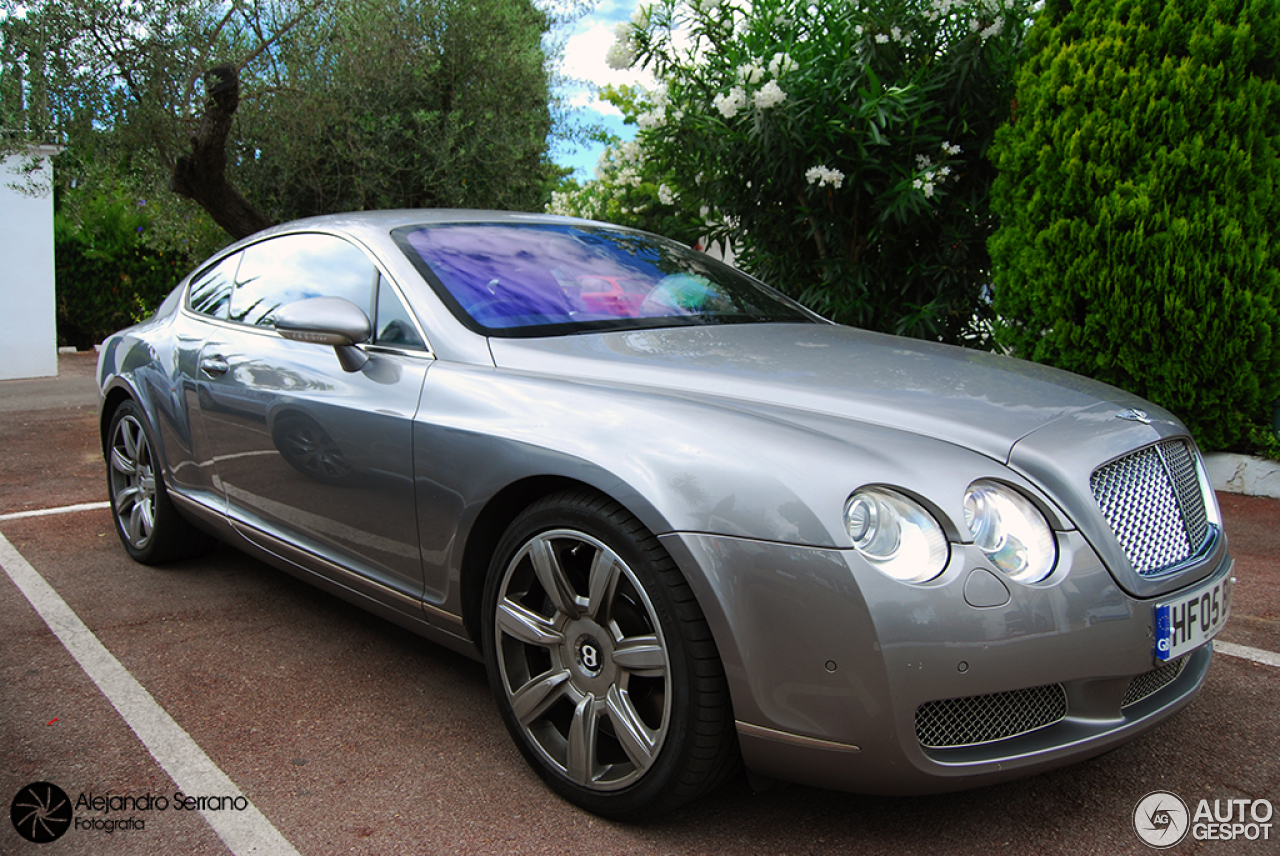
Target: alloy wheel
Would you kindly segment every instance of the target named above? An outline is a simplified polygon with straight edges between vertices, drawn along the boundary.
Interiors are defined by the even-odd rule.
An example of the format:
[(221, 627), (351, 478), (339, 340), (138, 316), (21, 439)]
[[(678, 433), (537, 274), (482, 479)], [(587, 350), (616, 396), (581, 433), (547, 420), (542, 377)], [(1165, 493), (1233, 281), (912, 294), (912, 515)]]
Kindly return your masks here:
[(534, 534), (514, 553), (499, 584), (493, 628), (502, 688), (519, 727), (534, 750), (571, 782), (590, 790), (607, 792), (623, 788), (639, 780), (656, 761), (669, 731), (671, 718), (671, 664), (662, 629), (649, 596), (627, 564), (607, 545), (582, 531), (559, 529)]

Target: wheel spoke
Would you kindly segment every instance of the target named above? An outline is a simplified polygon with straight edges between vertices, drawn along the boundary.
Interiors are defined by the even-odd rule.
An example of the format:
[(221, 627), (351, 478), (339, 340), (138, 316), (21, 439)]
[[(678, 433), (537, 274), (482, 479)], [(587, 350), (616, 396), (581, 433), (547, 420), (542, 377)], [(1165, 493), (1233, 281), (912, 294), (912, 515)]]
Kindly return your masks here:
[(623, 749), (635, 766), (640, 770), (644, 770), (653, 764), (657, 737), (641, 720), (629, 701), (618, 687), (614, 686), (609, 689), (606, 700), (607, 709), (614, 728), (614, 732)]
[(137, 468), (136, 461), (128, 457), (118, 446), (111, 450), (111, 464), (113, 469), (125, 475), (132, 475), (136, 474)]
[(548, 619), (529, 610), (519, 604), (507, 599), (502, 602), (497, 613), (497, 626), (506, 634), (525, 643), (546, 648), (554, 647), (563, 643), (564, 637)]
[(570, 676), (568, 670), (562, 669), (560, 671), (547, 673), (531, 680), (511, 694), (512, 709), (519, 721), (527, 727), (539, 718), (557, 701), (567, 693)]
[(529, 554), (539, 581), (557, 611), (572, 618), (578, 617), (580, 612), (573, 589), (561, 565), (549, 538), (539, 538), (530, 544)]
[(663, 649), (656, 635), (650, 635), (627, 637), (618, 643), (613, 654), (613, 661), (625, 670), (633, 674), (646, 677), (661, 677), (665, 675), (667, 667), (667, 660)]
[(594, 778), (594, 773), (599, 719), (597, 701), (594, 696), (588, 695), (578, 703), (569, 727), (566, 767), (569, 777), (578, 783), (589, 784)]
[(610, 550), (599, 550), (592, 563), (589, 578), (589, 588), (587, 612), (595, 621), (602, 622), (607, 614), (607, 604), (611, 601), (622, 573), (620, 561)]
[(122, 516), (136, 505), (139, 500), (141, 490), (140, 486), (135, 484), (117, 492), (115, 496), (117, 507), (117, 513)]
[(134, 504), (130, 512), (128, 528), (129, 540), (136, 547), (141, 547), (151, 531), (151, 521), (147, 503), (139, 502)]

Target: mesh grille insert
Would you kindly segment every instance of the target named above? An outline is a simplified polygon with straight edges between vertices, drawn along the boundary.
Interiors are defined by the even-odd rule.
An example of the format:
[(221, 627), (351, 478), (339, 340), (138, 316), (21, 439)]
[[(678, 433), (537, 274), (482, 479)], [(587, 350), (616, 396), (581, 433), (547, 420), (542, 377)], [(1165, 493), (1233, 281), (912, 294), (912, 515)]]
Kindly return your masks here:
[(916, 712), (916, 734), (921, 745), (930, 748), (949, 748), (982, 744), (1009, 738), (1048, 726), (1065, 718), (1067, 711), (1066, 693), (1060, 683), (1020, 690), (930, 702), (920, 706)]
[(1179, 677), (1186, 665), (1186, 657), (1182, 656), (1153, 670), (1137, 676), (1132, 679), (1121, 704), (1122, 708), (1135, 704), (1149, 697), (1170, 684)]
[(1190, 557), (1202, 547), (1209, 534), (1208, 516), (1193, 451), (1184, 440), (1171, 440), (1147, 447), (1099, 468), (1090, 479), (1094, 497), (1135, 570), (1142, 576), (1155, 576)]

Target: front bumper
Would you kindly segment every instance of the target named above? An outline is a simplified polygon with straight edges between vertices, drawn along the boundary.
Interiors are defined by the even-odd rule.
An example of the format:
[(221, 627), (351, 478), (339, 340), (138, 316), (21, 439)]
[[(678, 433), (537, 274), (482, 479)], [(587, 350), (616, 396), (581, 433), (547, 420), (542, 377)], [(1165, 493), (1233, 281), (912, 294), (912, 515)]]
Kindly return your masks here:
[[(1060, 560), (1070, 571), (1034, 588), (996, 580), (975, 548), (955, 546), (947, 571), (936, 583), (913, 587), (890, 580), (851, 551), (810, 548), (711, 535), (675, 533), (661, 539), (690, 581), (711, 625), (728, 675), (744, 760), (755, 773), (826, 788), (878, 794), (917, 794), (975, 787), (1059, 767), (1107, 751), (1164, 721), (1190, 702), (1204, 681), (1212, 655), (1211, 644), (1190, 652), (1172, 666), (1155, 659), (1153, 601), (1136, 599), (1121, 590), (1082, 536), (1069, 531), (1059, 535)], [(1232, 563), (1224, 548), (1215, 554), (1213, 572), (1196, 585), (1210, 584), (1229, 576)]]

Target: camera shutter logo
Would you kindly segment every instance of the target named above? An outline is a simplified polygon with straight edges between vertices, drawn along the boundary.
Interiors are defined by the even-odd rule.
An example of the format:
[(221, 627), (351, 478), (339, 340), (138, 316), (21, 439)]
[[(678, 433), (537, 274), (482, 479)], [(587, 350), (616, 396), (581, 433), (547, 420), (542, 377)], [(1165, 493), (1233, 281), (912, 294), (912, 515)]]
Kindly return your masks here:
[(1174, 846), (1183, 840), (1188, 833), (1190, 817), (1185, 803), (1175, 794), (1165, 791), (1155, 791), (1145, 796), (1135, 807), (1133, 819), (1134, 829), (1143, 842), (1156, 849), (1163, 849)]
[(11, 819), (16, 830), (24, 839), (39, 844), (49, 843), (61, 837), (71, 825), (73, 818), (73, 806), (67, 795), (57, 786), (47, 782), (36, 782), (26, 786), (19, 791), (11, 804)]

